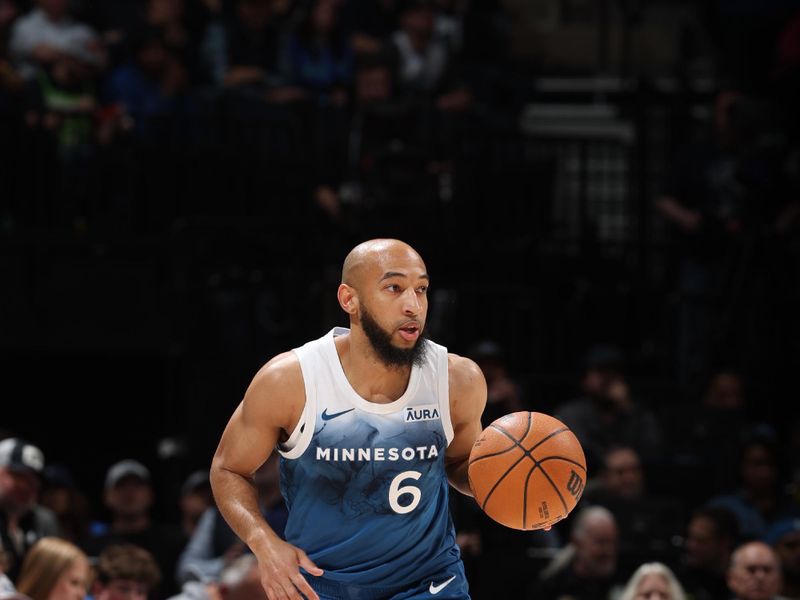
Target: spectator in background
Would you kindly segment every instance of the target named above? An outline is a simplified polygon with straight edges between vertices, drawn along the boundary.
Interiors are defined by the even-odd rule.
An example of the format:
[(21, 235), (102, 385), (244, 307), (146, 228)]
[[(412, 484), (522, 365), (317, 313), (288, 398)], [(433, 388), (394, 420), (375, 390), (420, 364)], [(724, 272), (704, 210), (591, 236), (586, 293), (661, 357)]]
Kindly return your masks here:
[(354, 54), (342, 25), (340, 16), (341, 4), (340, 0), (313, 0), (308, 7), (306, 13), (296, 29), (287, 39), (284, 61), (288, 72), (288, 78), (292, 83), (309, 91), (315, 99), (317, 104), (323, 106), (332, 105), (342, 108), (347, 101), (347, 91), (351, 85), (354, 67)]
[(77, 544), (82, 543), (88, 534), (90, 519), (88, 500), (76, 484), (73, 476), (69, 469), (62, 465), (49, 465), (44, 468), (41, 495), (41, 504), (52, 511), (58, 520), (61, 537)]
[(142, 464), (134, 460), (122, 460), (111, 466), (107, 472), (104, 491), (104, 502), (111, 514), (111, 521), (105, 531), (99, 531), (89, 537), (83, 547), (91, 557), (97, 557), (105, 550), (118, 544), (131, 544), (142, 548), (153, 556), (163, 575), (159, 593), (160, 598), (177, 592), (174, 576), (178, 558), (184, 543), (184, 538), (178, 526), (155, 523), (150, 515), (155, 498), (155, 492), (152, 485), (150, 471)]
[(738, 482), (737, 464), (729, 458), (737, 455), (748, 432), (748, 427), (745, 385), (740, 372), (729, 368), (723, 368), (713, 372), (704, 383), (700, 404), (687, 427), (684, 408), (674, 412), (675, 423), (670, 429), (676, 433), (672, 443), (674, 453), (684, 462), (698, 469), (698, 475), (695, 479), (696, 485), (693, 490), (694, 500), (701, 502), (717, 492), (733, 488)]
[(18, 9), (14, 0), (0, 0), (0, 114), (4, 111), (8, 111), (12, 104), (12, 98), (22, 91), (24, 84), (22, 77), (17, 72), (10, 60), (8, 46), (11, 28), (18, 15)]
[(160, 570), (152, 555), (143, 548), (130, 544), (108, 546), (99, 556), (95, 570), (95, 579), (91, 588), (92, 595), (94, 600), (120, 600), (124, 598), (128, 599), (145, 600), (156, 590), (161, 577)]
[(667, 565), (658, 562), (644, 563), (634, 572), (622, 593), (619, 600), (687, 600), (686, 593), (672, 571)]
[(10, 49), (12, 57), (17, 64), (21, 75), (27, 79), (33, 79), (39, 69), (50, 67), (59, 61), (68, 60), (76, 61), (96, 69), (102, 69), (106, 62), (105, 50), (98, 36), (88, 25), (75, 21), (69, 14), (67, 0), (38, 0), (36, 8), (16, 21), (12, 30)]
[(168, 135), (172, 121), (183, 105), (185, 91), (188, 81), (186, 69), (179, 58), (169, 48), (159, 28), (145, 27), (132, 35), (133, 57), (131, 61), (113, 70), (108, 78), (104, 94), (106, 104), (113, 119), (112, 132), (121, 135), (132, 131), (140, 141), (154, 143)]
[(727, 574), (728, 587), (733, 596), (733, 600), (778, 600), (781, 586), (781, 577), (780, 564), (777, 556), (771, 547), (762, 542), (748, 542), (735, 550), (731, 558), (731, 562)]
[(185, 480), (180, 491), (179, 506), (181, 517), (181, 528), (187, 540), (192, 536), (203, 513), (214, 506), (214, 502), (207, 469), (193, 471)]
[(625, 375), (625, 362), (622, 352), (614, 346), (599, 345), (590, 349), (585, 359), (580, 385), (582, 395), (578, 398), (563, 404), (554, 410), (554, 416), (564, 422), (575, 434), (581, 443), (586, 455), (588, 472), (602, 469), (604, 453), (613, 445), (626, 445), (635, 449), (645, 463), (659, 459), (663, 452), (663, 434), (659, 423), (652, 412), (638, 405), (633, 396)]
[[(204, 512), (194, 533), (178, 559), (177, 580), (181, 583), (199, 580), (207, 581), (216, 579), (223, 569), (244, 553), (250, 552), (244, 542), (237, 537), (216, 507), (212, 506)], [(262, 511), (271, 528), (283, 539), (288, 513), (279, 485), (280, 476), (278, 455), (274, 452), (255, 473), (254, 482), (258, 490)]]
[(383, 51), (387, 42), (392, 34), (396, 29), (398, 8), (401, 0), (353, 0), (346, 4), (348, 25), (351, 32), (351, 43), (356, 53), (360, 55), (378, 54)]
[(684, 552), (676, 572), (687, 591), (694, 600), (714, 600), (726, 597), (728, 593), (726, 575), (732, 552), (738, 542), (738, 520), (728, 509), (701, 507), (694, 511), (688, 521)]
[(239, 557), (221, 571), (218, 580), (206, 582), (187, 582), (184, 586), (183, 591), (168, 600), (266, 600), (264, 589), (261, 584), (257, 561), (251, 553)]
[(75, 545), (65, 540), (54, 537), (45, 537), (37, 541), (25, 558), (17, 582), (17, 591), (28, 596), (33, 600), (84, 600), (90, 582), (91, 570), (87, 556)]
[(792, 600), (800, 600), (800, 518), (778, 521), (772, 525), (763, 540), (774, 549), (780, 561), (782, 576), (782, 586), (780, 592), (780, 597)]
[(487, 405), (481, 418), (483, 426), (487, 426), (498, 418), (510, 413), (524, 410), (525, 406), (520, 385), (510, 376), (502, 347), (496, 342), (492, 340), (484, 340), (472, 346), (467, 353), (468, 357), (472, 358), (483, 372), (487, 385)]
[(253, 93), (273, 102), (289, 102), (306, 98), (302, 89), (288, 85), (280, 70), (280, 49), (284, 40), (271, 0), (236, 0), (233, 18), (224, 22), (212, 24), (207, 31), (204, 45), (206, 61), (216, 82), (229, 89)]
[(779, 463), (779, 448), (775, 434), (770, 430), (756, 430), (740, 449), (739, 464), (740, 486), (735, 492), (719, 494), (708, 500), (708, 506), (717, 506), (727, 508), (737, 517), (741, 537), (745, 540), (755, 540), (763, 538), (771, 524), (783, 519), (800, 517), (800, 506), (788, 492), (787, 487), (788, 482), (782, 479)]
[(610, 600), (612, 593), (621, 581), (617, 570), (618, 550), (618, 532), (616, 520), (611, 512), (601, 506), (592, 506), (581, 509), (573, 518), (572, 529), (569, 542), (541, 572), (538, 579), (531, 588), (528, 595), (529, 600), (556, 600), (567, 597), (577, 600)]
[(791, 278), (778, 258), (777, 241), (789, 228), (798, 207), (788, 184), (784, 146), (775, 143), (780, 137), (772, 134), (781, 127), (771, 122), (775, 111), (739, 89), (722, 89), (716, 95), (713, 110), (713, 128), (708, 138), (688, 144), (681, 148), (663, 192), (656, 200), (655, 208), (672, 227), (672, 233), (679, 248), (675, 288), (679, 296), (677, 323), (676, 357), (679, 383), (685, 389), (695, 384), (715, 360), (744, 360), (755, 366), (750, 350), (758, 342), (742, 334), (770, 332), (766, 323), (750, 323), (753, 317), (770, 317), (780, 314), (766, 306), (741, 314), (742, 295), (757, 285), (769, 285), (761, 293), (768, 301)]
[(677, 498), (653, 495), (647, 491), (645, 469), (638, 454), (633, 448), (625, 446), (615, 446), (606, 451), (600, 475), (588, 484), (583, 496), (583, 503), (601, 505), (613, 512), (619, 528), (619, 572), (627, 577), (644, 561), (673, 561), (675, 552), (671, 541), (681, 534), (685, 518), (682, 502)]
[(57, 520), (53, 513), (39, 504), (39, 492), (41, 484), (41, 475), (45, 465), (43, 453), (39, 448), (19, 438), (8, 438), (0, 441), (0, 549), (4, 552), (8, 565), (5, 570), (12, 580), (16, 580), (22, 561), (30, 548), (40, 537), (60, 535)]

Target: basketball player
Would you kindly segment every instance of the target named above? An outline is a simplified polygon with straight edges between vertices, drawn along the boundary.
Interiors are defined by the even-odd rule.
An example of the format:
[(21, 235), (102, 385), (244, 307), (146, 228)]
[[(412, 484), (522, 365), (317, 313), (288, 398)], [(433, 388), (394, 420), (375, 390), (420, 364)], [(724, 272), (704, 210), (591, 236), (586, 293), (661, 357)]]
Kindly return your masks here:
[[(423, 338), (428, 302), (429, 277), (423, 260), (414, 249), (399, 240), (379, 239), (358, 244), (345, 258), (337, 300), (350, 319), (350, 329), (335, 328), (321, 338), (273, 358), (255, 376), (224, 431), (212, 463), (211, 478), (215, 499), (225, 519), (258, 557), (261, 581), (269, 599), (355, 600), (469, 599), (468, 590), (448, 506), (448, 482), (463, 494), (472, 495), (466, 475), (470, 449), (482, 430), (480, 418), (486, 402), (486, 383), (477, 364)], [(252, 475), (276, 447), (281, 455), (281, 487), (290, 510), (285, 543), (269, 528), (259, 512)]]

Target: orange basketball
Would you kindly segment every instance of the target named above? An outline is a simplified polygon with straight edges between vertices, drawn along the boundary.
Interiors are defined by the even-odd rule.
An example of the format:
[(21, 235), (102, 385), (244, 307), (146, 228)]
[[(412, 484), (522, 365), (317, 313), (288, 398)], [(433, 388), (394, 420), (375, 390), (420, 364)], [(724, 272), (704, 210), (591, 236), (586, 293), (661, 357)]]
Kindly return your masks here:
[(494, 520), (508, 527), (521, 530), (533, 530), (548, 527), (565, 518), (574, 508), (581, 496), (587, 476), (585, 456), (580, 443), (572, 431), (556, 418), (543, 413), (522, 411), (503, 416), (486, 427), (475, 443), (470, 454), (468, 469), (469, 481), (476, 500), (484, 512)]

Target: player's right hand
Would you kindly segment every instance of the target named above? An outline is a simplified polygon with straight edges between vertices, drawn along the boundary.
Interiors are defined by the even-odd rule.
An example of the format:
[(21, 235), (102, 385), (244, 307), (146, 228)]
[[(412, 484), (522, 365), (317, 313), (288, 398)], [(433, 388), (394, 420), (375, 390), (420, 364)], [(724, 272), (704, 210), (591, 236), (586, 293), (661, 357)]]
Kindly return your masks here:
[(257, 555), (261, 582), (269, 600), (320, 600), (317, 595), (300, 572), (300, 567), (312, 575), (321, 576), (324, 572), (310, 560), (304, 551), (279, 539)]

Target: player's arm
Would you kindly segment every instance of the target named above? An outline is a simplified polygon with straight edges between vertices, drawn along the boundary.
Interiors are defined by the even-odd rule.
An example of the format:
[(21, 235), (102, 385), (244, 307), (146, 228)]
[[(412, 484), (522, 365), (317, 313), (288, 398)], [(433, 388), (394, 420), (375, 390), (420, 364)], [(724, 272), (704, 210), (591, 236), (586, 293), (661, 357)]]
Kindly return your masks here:
[(487, 394), (486, 381), (480, 368), (472, 360), (450, 353), (448, 363), (449, 367), (450, 413), (454, 434), (445, 456), (445, 465), (449, 481), (454, 487), (466, 495), (473, 496), (468, 480), (467, 471), (469, 455), (474, 443), (482, 431), (481, 417), (486, 404)]
[(258, 560), (262, 584), (270, 600), (287, 598), (300, 599), (299, 589), (309, 599), (314, 600), (318, 598), (300, 573), (299, 566), (315, 576), (323, 572), (313, 564), (303, 551), (285, 542), (269, 527), (260, 510), (257, 492), (253, 482), (253, 475), (273, 451), (282, 434), (292, 431), (301, 417), (305, 399), (305, 391), (299, 363), (294, 353), (285, 353), (274, 358), (257, 373), (246, 392), (244, 398), (231, 417), (224, 431), (212, 461), (210, 479), (215, 500), (220, 511), (235, 533), (248, 545)]

